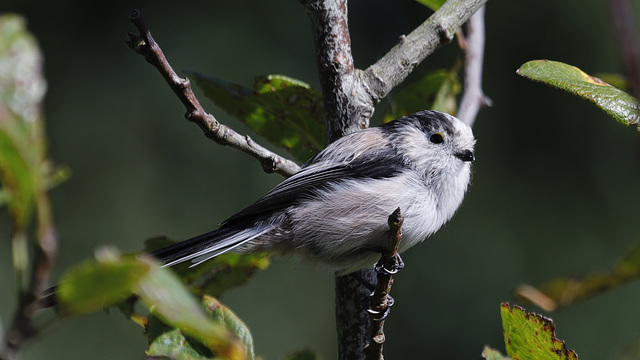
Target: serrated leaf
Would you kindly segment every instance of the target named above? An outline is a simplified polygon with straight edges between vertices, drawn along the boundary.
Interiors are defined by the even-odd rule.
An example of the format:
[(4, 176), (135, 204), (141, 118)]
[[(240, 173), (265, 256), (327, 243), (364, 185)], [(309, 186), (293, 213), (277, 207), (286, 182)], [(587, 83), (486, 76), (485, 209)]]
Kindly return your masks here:
[[(218, 356), (225, 359), (246, 359), (245, 350), (234, 335), (227, 330), (224, 326), (209, 319), (204, 312), (201, 305), (197, 303), (192, 295), (183, 285), (179, 278), (168, 269), (155, 266), (151, 266), (148, 275), (139, 282), (134, 290), (135, 294), (139, 296), (141, 302), (147, 306), (152, 312), (156, 316), (168, 325), (180, 329), (181, 333), (194, 338), (204, 344)], [(153, 264), (152, 259), (140, 258), (141, 262)]]
[(418, 2), (434, 11), (438, 10), (446, 1), (447, 0), (415, 0)]
[(489, 360), (510, 360), (509, 357), (508, 357), (504, 355), (499, 351), (488, 346), (485, 346), (485, 347), (482, 352), (482, 359)]
[[(210, 350), (197, 341), (187, 336), (181, 331), (168, 326), (155, 316), (150, 316), (146, 330), (149, 340), (150, 347), (147, 351), (147, 355), (154, 356), (165, 356), (175, 359), (213, 359), (214, 355)], [(230, 332), (236, 336), (246, 349), (247, 359), (251, 360), (254, 359), (253, 341), (250, 332), (246, 326), (233, 312), (213, 298), (205, 296), (203, 299), (203, 305), (206, 312), (213, 321), (226, 327)]]
[(325, 147), (326, 143), (326, 132), (322, 97), (320, 93), (310, 88), (308, 84), (282, 75), (270, 75), (256, 78), (253, 88), (249, 88), (214, 77), (209, 77), (193, 72), (188, 72), (194, 79), (198, 87), (203, 90), (206, 96), (225, 112), (246, 124), (254, 131), (272, 143), (286, 149), (299, 161), (305, 161)]
[(512, 310), (506, 302), (501, 305), (501, 313), (506, 350), (508, 356), (513, 359), (526, 360), (560, 360), (564, 359), (573, 360), (578, 360), (577, 354), (572, 350), (566, 348), (565, 342), (560, 340), (555, 337), (555, 325), (551, 319), (532, 313), (526, 313), (523, 308), (515, 305)]
[(46, 90), (46, 84), (42, 74), (42, 57), (36, 41), (31, 34), (27, 32), (24, 19), (16, 15), (2, 15), (0, 19), (0, 178), (14, 226), (21, 229), (27, 226), (35, 204), (35, 193), (46, 181), (44, 159), (45, 140), (44, 140), (41, 110), (43, 97)]
[(199, 352), (193, 347), (188, 345), (184, 337), (178, 329), (174, 329), (164, 333), (154, 341), (146, 352), (147, 355), (169, 360), (202, 360), (213, 359), (213, 356), (206, 355)]
[(209, 296), (203, 296), (203, 303), (208, 314), (213, 320), (221, 324), (225, 325), (226, 328), (240, 340), (246, 350), (247, 359), (252, 360), (255, 356), (254, 351), (253, 338), (247, 326), (236, 314), (213, 297)]
[(640, 104), (637, 99), (621, 90), (595, 77), (589, 75), (576, 67), (559, 62), (546, 60), (535, 60), (523, 64), (517, 71), (518, 75), (556, 87), (591, 101), (620, 123), (626, 126), (633, 124), (637, 126), (640, 133)]
[(583, 277), (571, 276), (564, 276), (551, 280), (537, 288), (530, 285), (521, 285), (514, 290), (514, 295), (518, 297), (520, 300), (529, 302), (547, 311), (552, 311), (592, 297), (617, 286), (636, 279), (640, 278), (640, 240), (635, 246), (626, 253), (614, 266), (609, 272), (594, 273)]
[(388, 122), (399, 117), (411, 114), (421, 110), (428, 109), (454, 114), (457, 112), (456, 97), (460, 90), (460, 83), (457, 74), (457, 70), (447, 70), (441, 69), (429, 73), (420, 79), (411, 83), (406, 86), (391, 99), (392, 105), (390, 111), (385, 114), (384, 122)]

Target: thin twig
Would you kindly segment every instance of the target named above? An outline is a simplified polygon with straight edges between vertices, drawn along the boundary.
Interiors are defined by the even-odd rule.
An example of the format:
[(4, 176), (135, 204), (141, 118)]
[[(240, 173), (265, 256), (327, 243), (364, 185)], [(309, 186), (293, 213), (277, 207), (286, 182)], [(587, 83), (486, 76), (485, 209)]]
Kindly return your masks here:
[(442, 45), (452, 41), (457, 30), (481, 7), (485, 4), (487, 0), (449, 0), (423, 23), (409, 34), (401, 37), (399, 43), (375, 63), (361, 73), (363, 84), (367, 89), (371, 101), (375, 104), (382, 100), (390, 91), (403, 81), (413, 70), (419, 64), (429, 55)]
[(491, 106), (491, 100), (484, 93), (482, 89), (482, 78), (485, 37), (485, 26), (484, 15), (485, 7), (483, 6), (470, 18), (467, 24), (467, 35), (461, 46), (465, 52), (465, 74), (463, 95), (457, 116), (461, 120), (471, 127), (475, 121), (477, 114), (482, 106)]
[(369, 314), (371, 323), (369, 344), (366, 349), (366, 360), (383, 360), (383, 345), (385, 341), (384, 328), (384, 323), (390, 309), (393, 304), (393, 299), (389, 296), (393, 282), (393, 275), (404, 266), (398, 252), (399, 245), (402, 238), (402, 234), (401, 227), (404, 220), (399, 207), (389, 216), (388, 221), (390, 231), (388, 247), (388, 252), (383, 253), (378, 265), (376, 265), (377, 277), (377, 286), (369, 301)]
[(301, 168), (294, 162), (270, 151), (258, 144), (247, 136), (241, 135), (230, 128), (218, 122), (213, 115), (206, 112), (193, 92), (190, 82), (187, 78), (182, 78), (177, 75), (165, 57), (161, 49), (154, 40), (139, 10), (134, 10), (130, 15), (130, 19), (139, 31), (138, 35), (130, 33), (127, 45), (137, 53), (141, 55), (160, 72), (167, 83), (185, 107), (186, 111), (185, 118), (199, 126), (207, 137), (222, 145), (226, 145), (241, 150), (259, 160), (266, 173), (276, 172), (284, 176), (291, 176)]
[(628, 77), (632, 93), (636, 98), (640, 99), (640, 45), (637, 32), (632, 5), (629, 0), (609, 0), (609, 5), (612, 16), (618, 42), (627, 77)]

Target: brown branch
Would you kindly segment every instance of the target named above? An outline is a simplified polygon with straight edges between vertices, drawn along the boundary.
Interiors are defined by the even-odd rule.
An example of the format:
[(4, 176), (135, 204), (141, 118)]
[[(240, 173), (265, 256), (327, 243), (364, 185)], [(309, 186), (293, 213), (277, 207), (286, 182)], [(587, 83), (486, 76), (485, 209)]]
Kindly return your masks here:
[(305, 7), (311, 20), (319, 78), (322, 90), (324, 106), (326, 113), (328, 137), (331, 142), (349, 133), (368, 127), (374, 108), (360, 80), (354, 65), (351, 49), (351, 42), (347, 19), (347, 0), (299, 0)]
[(383, 360), (383, 345), (385, 341), (384, 328), (384, 322), (393, 303), (393, 299), (389, 296), (393, 282), (393, 275), (404, 266), (404, 265), (398, 253), (398, 249), (402, 238), (402, 234), (401, 227), (404, 220), (399, 207), (389, 216), (388, 221), (390, 232), (388, 247), (388, 251), (383, 253), (379, 262), (376, 266), (377, 276), (377, 286), (369, 301), (369, 308), (368, 310), (371, 322), (369, 343), (366, 349), (366, 360)]
[(640, 99), (640, 45), (637, 33), (632, 5), (629, 0), (609, 0), (609, 5), (620, 50), (625, 69), (625, 73), (629, 80), (631, 92), (636, 98)]
[[(354, 68), (347, 18), (347, 0), (299, 0), (305, 7), (311, 20), (318, 69), (326, 116), (328, 140), (332, 142), (349, 133), (368, 127), (373, 111), (373, 104), (360, 81)], [(372, 267), (346, 275), (335, 275), (335, 311), (338, 340), (338, 360), (352, 360), (363, 359), (364, 355), (363, 349), (368, 343), (369, 319), (361, 304), (371, 293), (364, 284), (375, 284), (375, 275)]]
[(470, 18), (467, 24), (467, 36), (461, 42), (461, 46), (465, 52), (465, 70), (464, 89), (457, 117), (471, 127), (475, 121), (477, 114), (482, 106), (491, 106), (491, 100), (484, 93), (482, 89), (482, 77), (485, 36), (484, 15), (485, 7), (483, 6)]
[(130, 15), (130, 21), (138, 28), (139, 34), (129, 33), (128, 46), (137, 53), (143, 56), (145, 60), (156, 68), (179, 99), (186, 109), (185, 118), (199, 126), (207, 137), (222, 145), (230, 146), (240, 150), (254, 157), (260, 162), (265, 172), (269, 173), (276, 172), (284, 176), (291, 176), (301, 168), (294, 162), (278, 155), (268, 150), (255, 142), (247, 136), (241, 135), (230, 128), (218, 122), (215, 117), (204, 110), (192, 89), (189, 79), (179, 77), (168, 62), (161, 49), (154, 40), (139, 10), (134, 10)]

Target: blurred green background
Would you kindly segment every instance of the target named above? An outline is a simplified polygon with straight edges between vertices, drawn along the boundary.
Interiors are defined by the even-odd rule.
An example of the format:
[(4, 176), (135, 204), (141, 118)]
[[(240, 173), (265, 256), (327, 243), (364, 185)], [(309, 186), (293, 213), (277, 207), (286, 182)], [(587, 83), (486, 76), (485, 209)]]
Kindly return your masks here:
[[(478, 140), (473, 185), (457, 216), (443, 230), (403, 256), (408, 267), (398, 275), (392, 294), (398, 302), (386, 324), (386, 358), (477, 359), (485, 343), (503, 350), (499, 303), (513, 300), (509, 291), (520, 282), (537, 284), (554, 276), (605, 270), (639, 238), (637, 215), (640, 193), (640, 141), (634, 129), (622, 127), (586, 101), (516, 76), (515, 69), (528, 60), (546, 58), (573, 64), (590, 73), (622, 71), (607, 7), (604, 0), (515, 2), (491, 0), (487, 9), (487, 47), (484, 89), (495, 105), (482, 110), (474, 128)], [(139, 8), (175, 69), (195, 70), (249, 86), (257, 75), (279, 73), (303, 80), (318, 88), (310, 28), (305, 11), (297, 1), (116, 1), (58, 1), (4, 0), (0, 9), (25, 15), (44, 52), (49, 88), (45, 111), (52, 158), (72, 169), (72, 178), (51, 193), (61, 241), (56, 278), (69, 266), (92, 256), (95, 248), (111, 243), (123, 251), (140, 251), (144, 239), (160, 234), (179, 239), (205, 232), (273, 187), (282, 178), (263, 173), (258, 163), (239, 151), (221, 147), (205, 138), (196, 126), (183, 120), (184, 110), (156, 71), (124, 45), (127, 32), (136, 30), (127, 20), (131, 9)], [(247, 322), (254, 335), (257, 353), (274, 360), (291, 351), (311, 346), (325, 359), (336, 358), (333, 312), (333, 275), (289, 259), (280, 259), (248, 285), (225, 295), (222, 300)], [(584, 360), (606, 358), (640, 334), (640, 290), (635, 282), (580, 304), (551, 314), (557, 325), (557, 335)], [(140, 328), (113, 311), (69, 320), (29, 344), (24, 359), (141, 359), (146, 343)], [(356, 67), (365, 68), (429, 15), (426, 9), (411, 1), (352, 1), (348, 4)], [(6, 291), (0, 304), (0, 317), (6, 326), (15, 306), (8, 235), (0, 243), (0, 287)], [(454, 43), (437, 52), (418, 68), (412, 78), (451, 63), (459, 54)], [(250, 132), (202, 99), (203, 104), (222, 121), (242, 133)], [(377, 107), (377, 122), (389, 105), (386, 100)], [(7, 211), (1, 210), (2, 228), (8, 229)]]

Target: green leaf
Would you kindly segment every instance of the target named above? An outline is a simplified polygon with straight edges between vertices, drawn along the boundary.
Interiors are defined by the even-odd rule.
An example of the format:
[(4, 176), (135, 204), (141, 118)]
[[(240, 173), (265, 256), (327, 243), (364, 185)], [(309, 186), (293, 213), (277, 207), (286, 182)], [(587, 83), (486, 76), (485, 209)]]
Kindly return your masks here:
[(233, 334), (240, 340), (247, 352), (247, 359), (252, 360), (255, 356), (254, 351), (253, 338), (248, 328), (244, 322), (228, 308), (220, 303), (218, 300), (210, 296), (203, 296), (203, 302), (206, 311), (211, 318), (218, 323), (222, 324)]
[(482, 352), (482, 359), (489, 360), (510, 360), (508, 357), (503, 355), (499, 351), (488, 346), (485, 346), (485, 347)]
[(447, 0), (415, 0), (419, 3), (426, 6), (432, 10), (435, 11), (439, 9), (446, 1)]
[(457, 110), (456, 105), (456, 96), (460, 91), (460, 83), (457, 74), (457, 69), (449, 70), (440, 69), (429, 73), (420, 79), (406, 86), (391, 99), (392, 106), (390, 111), (385, 116), (384, 122), (387, 122), (399, 117), (411, 114), (424, 109), (430, 109), (448, 113), (455, 114)]
[(99, 311), (119, 303), (132, 296), (132, 290), (136, 285), (149, 271), (149, 266), (132, 258), (121, 258), (116, 255), (104, 255), (96, 261), (86, 262), (69, 270), (63, 276), (57, 288), (56, 296), (61, 312), (68, 314), (75, 315)]
[(34, 208), (36, 191), (46, 183), (44, 155), (45, 144), (41, 111), (43, 97), (46, 90), (46, 84), (42, 74), (42, 56), (35, 40), (26, 30), (25, 21), (17, 15), (2, 15), (0, 19), (0, 179), (14, 226), (19, 231), (27, 226)]
[(521, 285), (514, 290), (515, 295), (521, 300), (531, 303), (547, 311), (552, 311), (592, 297), (617, 286), (636, 279), (640, 277), (640, 240), (615, 264), (611, 270), (607, 272), (595, 273), (582, 277), (570, 276), (561, 277), (551, 280), (537, 288), (530, 285)]
[(270, 75), (256, 78), (254, 85), (252, 89), (213, 77), (209, 77), (193, 72), (188, 72), (194, 79), (199, 88), (203, 90), (206, 96), (225, 112), (246, 124), (254, 131), (272, 143), (288, 150), (297, 160), (305, 161), (325, 147), (327, 142), (322, 97), (319, 92), (310, 88), (308, 84), (282, 75)]
[(577, 354), (572, 350), (566, 348), (564, 341), (558, 340), (555, 336), (555, 325), (552, 320), (533, 313), (525, 313), (524, 309), (516, 305), (511, 310), (508, 303), (501, 304), (501, 312), (504, 336), (507, 355), (512, 359), (527, 360), (560, 360), (564, 359), (577, 360)]
[[(147, 351), (147, 355), (154, 356), (165, 356), (175, 359), (213, 359), (214, 355), (208, 348), (204, 346), (198, 341), (186, 335), (181, 331), (168, 326), (155, 316), (150, 316), (147, 326), (145, 327), (149, 340), (150, 347)], [(243, 345), (246, 350), (247, 359), (251, 360), (254, 359), (253, 341), (250, 332), (246, 326), (233, 312), (213, 298), (205, 296), (203, 300), (204, 309), (211, 319), (215, 322), (226, 327)]]
[(632, 96), (619, 89), (614, 87), (595, 77), (589, 75), (576, 67), (559, 62), (544, 60), (535, 60), (523, 64), (517, 72), (521, 76), (556, 87), (588, 100), (594, 103), (617, 121), (626, 126), (634, 124), (638, 126), (638, 130), (640, 133), (640, 103)]
[[(148, 275), (140, 281), (134, 291), (139, 297), (141, 302), (147, 306), (162, 322), (172, 327), (178, 328), (184, 335), (192, 337), (205, 345), (217, 355), (225, 359), (246, 359), (245, 348), (238, 342), (237, 338), (222, 325), (213, 321), (207, 317), (202, 308), (176, 275), (168, 269), (155, 266), (151, 266)], [(139, 258), (143, 263), (154, 264), (153, 259)]]
[[(192, 338), (205, 345), (211, 352), (224, 359), (246, 359), (246, 351), (243, 344), (244, 338), (239, 338), (222, 324), (209, 318), (202, 307), (173, 272), (168, 269), (159, 267), (153, 259), (145, 257), (120, 256), (112, 251), (102, 251), (96, 261), (83, 264), (69, 271), (63, 276), (56, 295), (61, 311), (71, 315), (97, 311), (117, 304), (135, 295), (150, 310), (152, 314), (168, 326), (178, 329), (181, 334)], [(144, 322), (137, 319), (139, 323)]]
[[(175, 360), (200, 360), (213, 359), (211, 352), (207, 349), (198, 348), (198, 345), (191, 342), (177, 329), (175, 329), (164, 327), (166, 331), (162, 332), (150, 342), (149, 349), (145, 352), (149, 356), (155, 356), (163, 359), (165, 358)], [(157, 319), (157, 325), (154, 321), (154, 327), (157, 326), (161, 327), (164, 325)]]

